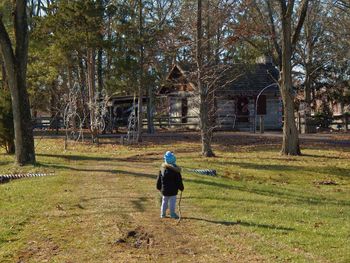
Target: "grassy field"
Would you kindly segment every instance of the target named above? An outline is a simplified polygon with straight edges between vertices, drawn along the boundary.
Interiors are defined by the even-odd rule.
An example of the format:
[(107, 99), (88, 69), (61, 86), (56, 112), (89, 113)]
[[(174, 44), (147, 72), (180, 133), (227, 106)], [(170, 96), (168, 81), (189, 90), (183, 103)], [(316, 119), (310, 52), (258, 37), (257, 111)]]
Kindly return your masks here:
[[(232, 134), (225, 138), (218, 138), (213, 145), (217, 157), (208, 159), (199, 156), (200, 146), (195, 137), (185, 136), (181, 140), (172, 138), (164, 139), (159, 138), (147, 139), (137, 147), (122, 146), (111, 142), (98, 147), (88, 144), (70, 144), (67, 151), (63, 151), (63, 139), (41, 139), (36, 141), (37, 166), (16, 167), (13, 163), (13, 157), (0, 153), (0, 173), (55, 172), (54, 176), (16, 180), (0, 185), (0, 262), (350, 262), (350, 149), (322, 143), (303, 144), (303, 157), (283, 157), (279, 155), (279, 141), (264, 138), (248, 139)], [(185, 188), (181, 203), (182, 220), (179, 224), (173, 219), (159, 219), (159, 195), (155, 189), (155, 182), (162, 156), (166, 150), (176, 151), (178, 165), (189, 168), (205, 168), (216, 169), (219, 176), (213, 177), (183, 172)]]

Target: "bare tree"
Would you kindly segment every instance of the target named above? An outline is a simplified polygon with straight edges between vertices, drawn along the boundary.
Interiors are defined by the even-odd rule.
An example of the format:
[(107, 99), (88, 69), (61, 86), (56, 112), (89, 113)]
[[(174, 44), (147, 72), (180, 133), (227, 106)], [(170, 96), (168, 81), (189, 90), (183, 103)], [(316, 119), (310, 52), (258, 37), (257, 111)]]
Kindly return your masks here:
[(15, 138), (16, 162), (21, 165), (30, 164), (35, 164), (35, 155), (34, 142), (29, 100), (26, 84), (27, 61), (28, 53), (28, 27), (26, 9), (27, 0), (17, 0), (13, 1), (14, 9), (13, 15), (14, 21), (15, 45), (12, 44), (8, 33), (2, 20), (2, 16), (0, 13), (0, 46), (8, 78), (8, 83), (10, 88), (14, 120)]
[(300, 149), (298, 131), (296, 127), (294, 111), (294, 103), (292, 75), (292, 55), (306, 16), (309, 0), (303, 0), (300, 6), (298, 21), (293, 33), (292, 30), (292, 17), (295, 6), (295, 0), (279, 0), (282, 29), (282, 55), (281, 59), (282, 71), (280, 77), (280, 89), (284, 107), (283, 140), (281, 153), (284, 155), (300, 155), (301, 153)]
[(299, 44), (296, 48), (296, 55), (295, 53), (296, 62), (304, 69), (301, 73), (303, 78), (304, 94), (305, 107), (304, 108), (305, 133), (312, 133), (311, 108), (312, 102), (314, 98), (313, 97), (316, 79), (321, 75), (321, 71), (328, 62), (330, 58), (331, 50), (331, 43), (330, 34), (325, 33), (326, 29), (327, 12), (329, 12), (319, 0), (317, 0), (310, 3), (304, 24), (304, 29), (301, 35), (301, 40)]
[(208, 115), (209, 103), (208, 104), (209, 98), (209, 91), (208, 86), (204, 85), (203, 80), (203, 58), (202, 41), (203, 37), (202, 24), (202, 1), (198, 0), (197, 7), (197, 30), (196, 51), (197, 73), (197, 88), (199, 92), (200, 100), (200, 127), (201, 131), (202, 153), (203, 156), (210, 157), (214, 156), (214, 154), (211, 147), (211, 143), (212, 131), (210, 127)]

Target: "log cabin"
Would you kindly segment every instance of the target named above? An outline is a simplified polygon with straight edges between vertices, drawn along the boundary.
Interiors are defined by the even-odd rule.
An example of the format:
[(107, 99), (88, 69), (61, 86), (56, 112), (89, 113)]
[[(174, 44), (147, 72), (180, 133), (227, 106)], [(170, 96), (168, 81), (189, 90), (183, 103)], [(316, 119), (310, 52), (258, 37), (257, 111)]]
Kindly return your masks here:
[[(261, 122), (265, 129), (274, 130), (278, 130), (282, 129), (282, 103), (280, 94), (277, 83), (279, 76), (279, 71), (273, 64), (271, 59), (265, 57), (260, 59), (253, 65), (234, 64), (206, 72), (204, 81), (209, 90), (210, 110), (215, 128), (221, 130), (227, 130), (250, 131), (259, 127)], [(158, 95), (161, 101), (162, 108), (156, 111), (162, 111), (169, 116), (173, 125), (185, 125), (191, 128), (199, 128), (199, 98), (198, 91), (196, 87), (196, 77), (195, 70), (191, 70), (179, 64), (174, 64), (166, 78), (166, 84), (161, 87)]]

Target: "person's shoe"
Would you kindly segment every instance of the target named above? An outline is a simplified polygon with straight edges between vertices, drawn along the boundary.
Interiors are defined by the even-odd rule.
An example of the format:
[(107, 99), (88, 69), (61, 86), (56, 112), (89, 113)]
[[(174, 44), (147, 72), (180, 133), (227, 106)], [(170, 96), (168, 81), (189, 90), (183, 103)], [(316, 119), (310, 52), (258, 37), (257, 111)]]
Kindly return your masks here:
[(166, 215), (161, 215), (160, 218), (166, 218)]
[(179, 219), (179, 216), (175, 213), (173, 214), (171, 214), (171, 218), (175, 219)]

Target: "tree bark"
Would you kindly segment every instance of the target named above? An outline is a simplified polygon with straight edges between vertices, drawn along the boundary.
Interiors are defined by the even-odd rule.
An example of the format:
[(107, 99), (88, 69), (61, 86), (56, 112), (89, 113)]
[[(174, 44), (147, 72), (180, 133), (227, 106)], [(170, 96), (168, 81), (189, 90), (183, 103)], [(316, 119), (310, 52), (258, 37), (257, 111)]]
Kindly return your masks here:
[(273, 45), (275, 49), (277, 54), (277, 58), (278, 62), (277, 63), (279, 67), (280, 70), (282, 66), (282, 51), (280, 46), (277, 40), (277, 36), (275, 22), (271, 5), (271, 0), (268, 0), (266, 1), (267, 5), (268, 13), (270, 24), (270, 31), (273, 43)]
[(209, 126), (208, 109), (209, 109), (208, 100), (208, 88), (203, 85), (203, 62), (202, 41), (203, 37), (202, 24), (202, 1), (198, 0), (197, 11), (197, 48), (196, 52), (197, 60), (197, 87), (199, 92), (200, 98), (200, 124), (201, 132), (202, 154), (203, 156), (210, 157), (214, 156), (211, 146), (212, 132)]
[(96, 116), (95, 115), (95, 106), (94, 108), (95, 100), (94, 102), (95, 96), (96, 87), (95, 82), (95, 50), (92, 48), (88, 48), (87, 53), (87, 60), (88, 58), (87, 67), (88, 86), (89, 96), (89, 105), (90, 129), (93, 143), (94, 142), (95, 142), (97, 135), (97, 129), (95, 121)]
[(152, 86), (149, 86), (148, 89), (148, 95), (147, 112), (147, 118), (148, 132), (149, 134), (153, 134), (155, 133), (153, 117), (154, 107), (154, 99), (153, 90)]
[(304, 113), (305, 129), (305, 133), (311, 133), (311, 124), (312, 126), (311, 119), (311, 100), (312, 102), (311, 95), (311, 88), (312, 82), (311, 73), (310, 54), (308, 50), (306, 65), (305, 63), (305, 77), (304, 90), (305, 106)]
[(101, 48), (99, 48), (98, 53), (98, 65), (97, 72), (98, 86), (98, 90), (100, 93), (103, 89), (103, 69), (102, 65), (103, 61), (103, 49)]
[(8, 90), (8, 84), (6, 70), (5, 65), (3, 61), (1, 61), (1, 65), (2, 81), (2, 87), (4, 90)]
[[(304, 96), (305, 100), (305, 112), (304, 116), (305, 122), (305, 133), (312, 133), (313, 131), (312, 127), (311, 114), (312, 91), (313, 75), (313, 68), (314, 68), (313, 64), (314, 50), (316, 41), (315, 41), (318, 37), (314, 36), (321, 34), (315, 32), (314, 27), (315, 18), (312, 18), (317, 11), (319, 3), (314, 3), (310, 8), (309, 12), (306, 14), (304, 30), (305, 32), (306, 47), (305, 68)], [(310, 12), (312, 14), (310, 17)]]
[(282, 13), (282, 70), (280, 82), (280, 89), (284, 107), (284, 114), (283, 137), (283, 141), (281, 153), (284, 155), (300, 155), (301, 153), (299, 144), (298, 131), (296, 127), (294, 111), (293, 91), (292, 78), (292, 67), (291, 63), (292, 53), (292, 43), (291, 39), (292, 31), (291, 19), (291, 15), (293, 8), (291, 4), (286, 7), (284, 0), (280, 0)]
[(139, 27), (140, 47), (140, 69), (139, 78), (138, 99), (138, 124), (137, 137), (137, 141), (140, 142), (142, 141), (142, 129), (143, 125), (142, 120), (143, 120), (142, 116), (143, 114), (142, 110), (143, 104), (142, 106), (143, 94), (143, 72), (144, 56), (143, 35), (143, 7), (142, 0), (139, 0)]
[(11, 41), (0, 16), (0, 44), (1, 52), (3, 57), (8, 78), (8, 83), (10, 88), (14, 121), (15, 137), (16, 161), (19, 165), (31, 164), (35, 164), (35, 155), (33, 131), (30, 107), (26, 84), (27, 63), (28, 49), (28, 27), (26, 11), (26, 0), (18, 0), (13, 2), (15, 6), (14, 13), (14, 27), (16, 44), (14, 52), (13, 50)]
[(83, 58), (79, 58), (78, 66), (79, 68), (79, 82), (81, 86), (82, 102), (82, 116), (84, 116), (84, 121), (83, 126), (88, 127), (89, 127), (89, 118), (85, 117), (85, 114), (89, 112), (89, 98), (88, 94), (87, 77), (86, 70), (85, 61)]

